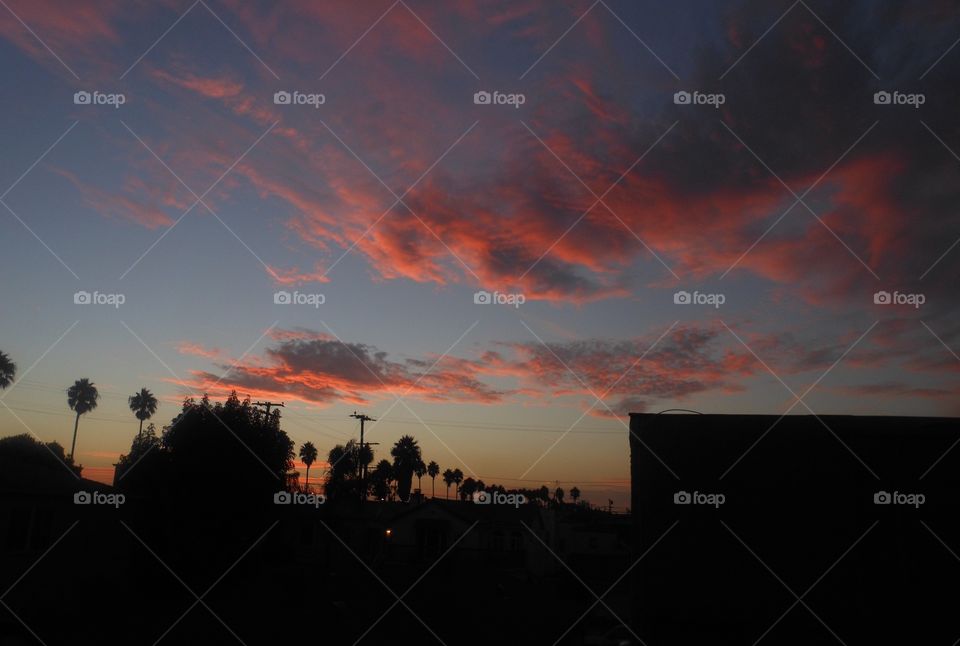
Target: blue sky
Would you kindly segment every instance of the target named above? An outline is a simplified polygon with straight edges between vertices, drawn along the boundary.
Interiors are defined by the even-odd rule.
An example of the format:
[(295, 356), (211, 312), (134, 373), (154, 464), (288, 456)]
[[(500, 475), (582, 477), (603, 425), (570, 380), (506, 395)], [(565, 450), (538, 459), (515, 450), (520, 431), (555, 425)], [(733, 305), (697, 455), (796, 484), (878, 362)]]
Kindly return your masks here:
[[(429, 2), (368, 3), (334, 8), (304, 3), (159, 3), (132, 8), (120, 2), (77, 3), (51, 10), (40, 3), (12, 2), (0, 18), (2, 141), (0, 247), (10, 279), (0, 282), (0, 348), (17, 363), (22, 380), (2, 395), (0, 434), (27, 432), (68, 445), (73, 425), (63, 391), (76, 378), (89, 377), (102, 388), (101, 406), (82, 420), (77, 456), (91, 476), (109, 479), (111, 463), (128, 448), (136, 426), (125, 397), (145, 386), (162, 398), (156, 425), (168, 423), (183, 396), (230, 391), (288, 402), (283, 425), (298, 444), (312, 440), (323, 453), (356, 433), (355, 408), (378, 417), (404, 395), (373, 432), (384, 445), (412, 432), (430, 460), (503, 484), (576, 483), (592, 502), (628, 505), (625, 413), (680, 407), (714, 412), (803, 413), (789, 387), (816, 413), (956, 415), (959, 338), (955, 289), (960, 133), (954, 120), (957, 18), (939, 1), (877, 9), (869, 4), (668, 3), (452, 3), (443, 12)], [(77, 91), (124, 95), (121, 107), (74, 104)], [(124, 295), (121, 307), (74, 304), (77, 291)], [(477, 91), (524, 95), (522, 106), (473, 104)], [(277, 90), (325, 96), (320, 107), (274, 103)], [(477, 290), (523, 295), (521, 307), (473, 302)], [(324, 295), (320, 306), (274, 304), (277, 291)], [(877, 91), (924, 96), (923, 106), (875, 104)], [(675, 303), (678, 291), (723, 296), (722, 306)], [(721, 106), (675, 104), (680, 91), (723, 97)], [(924, 298), (920, 306), (876, 303), (877, 292)]]

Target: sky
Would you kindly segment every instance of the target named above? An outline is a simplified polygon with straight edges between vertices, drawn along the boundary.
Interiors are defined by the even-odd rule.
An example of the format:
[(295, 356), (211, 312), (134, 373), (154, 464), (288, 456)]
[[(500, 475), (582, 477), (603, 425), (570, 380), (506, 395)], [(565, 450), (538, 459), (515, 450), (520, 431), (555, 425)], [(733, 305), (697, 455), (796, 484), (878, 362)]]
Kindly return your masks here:
[(156, 426), (170, 423), (185, 396), (229, 394), (284, 402), (283, 427), (298, 445), (311, 440), (322, 453), (358, 434), (355, 409), (379, 419), (367, 432), (380, 457), (403, 433), (416, 436), (426, 459), (505, 486), (578, 486), (590, 502), (629, 507), (628, 414), (680, 408), (712, 413), (934, 415), (960, 414), (960, 330), (955, 287), (960, 266), (960, 129), (957, 122), (960, 20), (949, 2), (693, 2), (557, 1), (186, 2), (5, 2), (0, 10), (0, 245), (6, 276), (0, 283), (0, 346), (18, 365), (17, 382), (0, 394), (0, 436), (26, 432), (69, 447), (73, 422), (64, 390), (84, 376), (100, 387), (101, 405), (81, 420), (77, 451), (85, 476), (106, 481), (137, 430), (125, 399), (144, 386), (160, 397)]

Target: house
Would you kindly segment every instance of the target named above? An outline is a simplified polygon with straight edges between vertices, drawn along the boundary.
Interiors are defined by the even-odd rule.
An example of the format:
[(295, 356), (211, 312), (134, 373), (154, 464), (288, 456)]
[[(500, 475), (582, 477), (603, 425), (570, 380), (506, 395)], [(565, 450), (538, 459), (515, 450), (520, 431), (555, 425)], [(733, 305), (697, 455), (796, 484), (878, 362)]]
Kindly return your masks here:
[(960, 494), (960, 421), (954, 419), (905, 417), (631, 414), (630, 430), (634, 560), (640, 560), (631, 573), (633, 592), (632, 620), (640, 636), (651, 643), (792, 643), (952, 643), (960, 631), (955, 616), (960, 594), (955, 583), (960, 567), (960, 515), (956, 512)]
[(553, 559), (540, 542), (550, 545), (553, 539), (549, 527), (551, 512), (529, 504), (516, 506), (430, 499), (420, 505), (411, 505), (385, 523), (386, 560), (408, 563), (430, 561), (442, 555), (455, 544), (453, 558), (466, 567), (488, 568), (523, 571), (538, 577), (554, 569)]

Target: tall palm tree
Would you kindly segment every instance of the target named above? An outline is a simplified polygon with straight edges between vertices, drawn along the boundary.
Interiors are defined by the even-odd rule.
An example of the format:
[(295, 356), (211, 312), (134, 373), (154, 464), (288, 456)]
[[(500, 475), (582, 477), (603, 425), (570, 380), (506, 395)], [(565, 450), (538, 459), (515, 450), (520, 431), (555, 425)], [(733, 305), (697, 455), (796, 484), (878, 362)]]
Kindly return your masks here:
[(0, 351), (0, 389), (5, 389), (14, 381), (14, 377), (16, 370), (16, 366), (9, 356)]
[(75, 425), (71, 447), (70, 458), (73, 460), (80, 416), (96, 408), (98, 403), (99, 395), (94, 383), (86, 378), (78, 379), (67, 391), (68, 399), (68, 405), (76, 414)]
[(154, 395), (146, 388), (142, 388), (139, 392), (133, 395), (128, 398), (128, 404), (131, 410), (140, 422), (138, 437), (143, 434), (143, 422), (151, 418), (156, 411), (158, 406), (158, 401)]
[(427, 466), (427, 474), (431, 477), (432, 483), (432, 496), (430, 497), (435, 497), (435, 480), (440, 471), (439, 465), (435, 461), (431, 461)]
[(309, 471), (311, 466), (315, 461), (318, 455), (316, 447), (309, 441), (302, 445), (299, 452), (299, 456), (306, 467), (306, 472), (305, 487), (309, 492)]
[(425, 476), (427, 467), (421, 458), (418, 462), (414, 471), (414, 475), (418, 478), (418, 490), (422, 497), (422, 488), (421, 481), (424, 474)]
[(574, 503), (576, 503), (580, 497), (581, 492), (578, 487), (575, 486), (570, 489), (570, 495)]
[(455, 480), (455, 476), (454, 471), (450, 469), (446, 469), (443, 473), (443, 480), (446, 484), (447, 490), (446, 498), (449, 499), (449, 487), (453, 484)]
[(461, 470), (458, 468), (453, 471), (453, 481), (456, 486), (456, 498), (460, 497), (459, 496), (459, 488), (461, 483), (463, 482), (464, 476)]
[(404, 502), (408, 500), (412, 483), (412, 478), (418, 464), (422, 462), (420, 448), (417, 442), (412, 436), (403, 435), (395, 444), (391, 450), (391, 454), (394, 459), (393, 466), (393, 476), (396, 481), (398, 497)]

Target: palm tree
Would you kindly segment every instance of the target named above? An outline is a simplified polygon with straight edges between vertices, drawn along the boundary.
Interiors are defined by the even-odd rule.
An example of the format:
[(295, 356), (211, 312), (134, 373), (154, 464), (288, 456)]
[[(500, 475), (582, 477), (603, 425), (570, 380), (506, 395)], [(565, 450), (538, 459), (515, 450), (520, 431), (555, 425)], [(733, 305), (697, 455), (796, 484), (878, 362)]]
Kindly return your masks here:
[(580, 491), (578, 487), (575, 486), (570, 489), (570, 495), (575, 505), (580, 497)]
[(427, 466), (427, 474), (431, 477), (432, 481), (432, 497), (435, 497), (435, 480), (440, 471), (439, 465), (435, 461), (431, 461)]
[(446, 498), (449, 499), (449, 487), (453, 484), (455, 480), (455, 476), (454, 471), (450, 469), (446, 469), (443, 473), (443, 480), (446, 484), (447, 488), (447, 493)]
[(67, 391), (68, 399), (68, 406), (76, 412), (76, 416), (75, 425), (70, 455), (71, 461), (73, 460), (80, 416), (96, 408), (98, 403), (99, 395), (94, 383), (86, 378), (78, 379)]
[(143, 433), (143, 422), (151, 418), (156, 411), (158, 406), (158, 401), (154, 395), (146, 388), (142, 388), (139, 392), (133, 395), (128, 398), (128, 404), (131, 410), (140, 422), (138, 437)]
[(555, 490), (554, 497), (556, 502), (558, 506), (562, 506), (565, 494), (564, 490), (559, 487)]
[(309, 441), (302, 445), (299, 452), (299, 456), (306, 467), (305, 489), (309, 492), (309, 471), (311, 466), (315, 461), (318, 455), (316, 447)]
[(418, 478), (418, 490), (422, 497), (422, 490), (421, 479), (426, 473), (427, 468), (425, 464), (421, 458), (418, 462), (414, 471), (414, 475)]
[(14, 377), (16, 370), (16, 366), (9, 356), (0, 351), (0, 389), (5, 389), (14, 381)]
[(463, 482), (464, 476), (461, 470), (458, 468), (453, 471), (453, 481), (456, 485), (456, 497), (459, 497), (459, 491), (460, 483)]
[(417, 467), (422, 461), (420, 448), (413, 436), (403, 435), (395, 444), (391, 451), (391, 455), (394, 459), (393, 466), (393, 476), (397, 483), (397, 492), (400, 500), (406, 502), (409, 498), (413, 475)]

